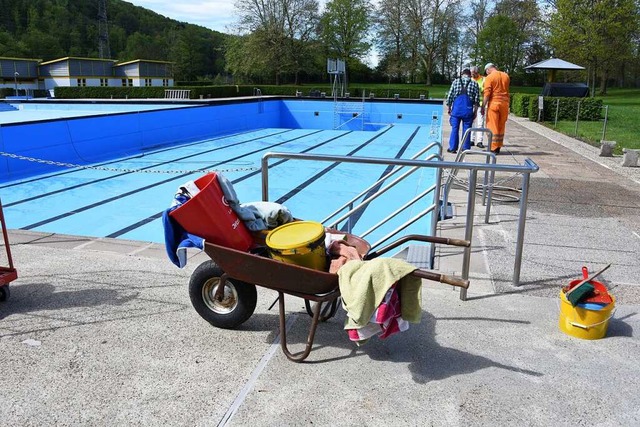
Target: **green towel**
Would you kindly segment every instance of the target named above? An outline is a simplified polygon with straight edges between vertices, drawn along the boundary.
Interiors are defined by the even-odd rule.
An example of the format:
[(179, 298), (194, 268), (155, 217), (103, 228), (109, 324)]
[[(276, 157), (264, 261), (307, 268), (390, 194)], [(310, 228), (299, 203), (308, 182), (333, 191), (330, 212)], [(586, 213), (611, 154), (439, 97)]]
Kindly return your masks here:
[(377, 258), (369, 261), (349, 261), (338, 270), (340, 292), (343, 300), (343, 306), (347, 312), (347, 318), (345, 322), (345, 329), (360, 329), (368, 323), (373, 313), (383, 300), (386, 293), (394, 283), (399, 282), (402, 319), (414, 323), (419, 323), (422, 314), (421, 303), (421, 278), (408, 275), (416, 269), (416, 267), (400, 259), (394, 258)]

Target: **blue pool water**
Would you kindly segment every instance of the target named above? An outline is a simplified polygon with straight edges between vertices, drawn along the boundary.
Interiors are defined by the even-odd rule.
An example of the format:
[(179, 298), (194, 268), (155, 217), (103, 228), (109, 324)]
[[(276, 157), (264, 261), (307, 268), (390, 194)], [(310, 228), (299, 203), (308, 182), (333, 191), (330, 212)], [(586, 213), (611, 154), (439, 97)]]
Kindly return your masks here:
[[(265, 100), (221, 105), (48, 121), (31, 124), (0, 126), (0, 139), (3, 151), (31, 157), (92, 166), (98, 169), (70, 168), (2, 157), (0, 192), (8, 227), (55, 233), (164, 242), (160, 215), (169, 205), (177, 188), (183, 183), (201, 176), (202, 172), (189, 172), (197, 169), (220, 170), (232, 181), (241, 202), (261, 201), (260, 158), (268, 151), (392, 158), (409, 158), (430, 143), (441, 138), (440, 119), (442, 108), (440, 103), (407, 104), (403, 107), (400, 103), (368, 103), (364, 121), (352, 120), (342, 129), (332, 130), (336, 116), (333, 102)], [(269, 181), (270, 187), (269, 200), (285, 204), (297, 218), (319, 221), (378, 179), (388, 169), (384, 166), (273, 159), (270, 164)], [(435, 171), (424, 168), (372, 203), (357, 221), (353, 231), (360, 234), (423, 189), (433, 184)], [(366, 238), (373, 243), (432, 203), (431, 195)], [(404, 233), (428, 233), (431, 219), (426, 217), (408, 228)]]

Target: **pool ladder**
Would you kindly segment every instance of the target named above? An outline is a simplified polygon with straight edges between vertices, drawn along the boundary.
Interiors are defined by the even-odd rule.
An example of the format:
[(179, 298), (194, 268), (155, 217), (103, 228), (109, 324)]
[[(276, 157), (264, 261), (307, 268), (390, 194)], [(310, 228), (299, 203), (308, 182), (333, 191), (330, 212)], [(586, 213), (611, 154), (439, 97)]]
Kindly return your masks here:
[[(362, 102), (355, 102), (345, 101), (344, 98), (341, 100), (334, 96), (334, 120), (333, 129), (337, 130), (350, 123), (357, 120), (360, 121), (360, 130), (364, 130), (365, 108), (365, 96), (363, 91)], [(352, 117), (342, 123), (342, 115), (346, 114), (351, 114)]]

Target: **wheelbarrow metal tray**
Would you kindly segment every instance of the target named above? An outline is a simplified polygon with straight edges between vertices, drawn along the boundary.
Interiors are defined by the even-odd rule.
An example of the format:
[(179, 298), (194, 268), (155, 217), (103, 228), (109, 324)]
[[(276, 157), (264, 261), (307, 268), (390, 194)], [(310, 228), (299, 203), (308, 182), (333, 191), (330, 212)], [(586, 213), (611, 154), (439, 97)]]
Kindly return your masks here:
[(315, 295), (325, 294), (338, 289), (338, 275), (291, 264), (257, 255), (248, 253), (206, 242), (204, 250), (219, 266), (230, 277), (249, 283), (288, 293)]

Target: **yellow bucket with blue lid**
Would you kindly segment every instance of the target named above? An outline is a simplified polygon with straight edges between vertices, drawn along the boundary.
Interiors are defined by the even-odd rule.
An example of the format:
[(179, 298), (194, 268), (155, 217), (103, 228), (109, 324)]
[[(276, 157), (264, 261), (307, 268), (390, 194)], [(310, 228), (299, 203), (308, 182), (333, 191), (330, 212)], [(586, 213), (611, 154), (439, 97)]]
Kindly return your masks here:
[(560, 304), (559, 329), (566, 334), (578, 338), (589, 340), (595, 340), (605, 337), (610, 319), (612, 318), (615, 311), (615, 297), (611, 295), (612, 302), (597, 309), (590, 308), (586, 305), (579, 304), (574, 307), (567, 299), (563, 290), (560, 290)]
[(312, 221), (296, 221), (285, 224), (274, 229), (267, 234), (266, 242), (271, 258), (285, 262), (318, 270), (327, 271), (327, 260), (325, 242), (325, 231), (324, 226), (320, 223)]

